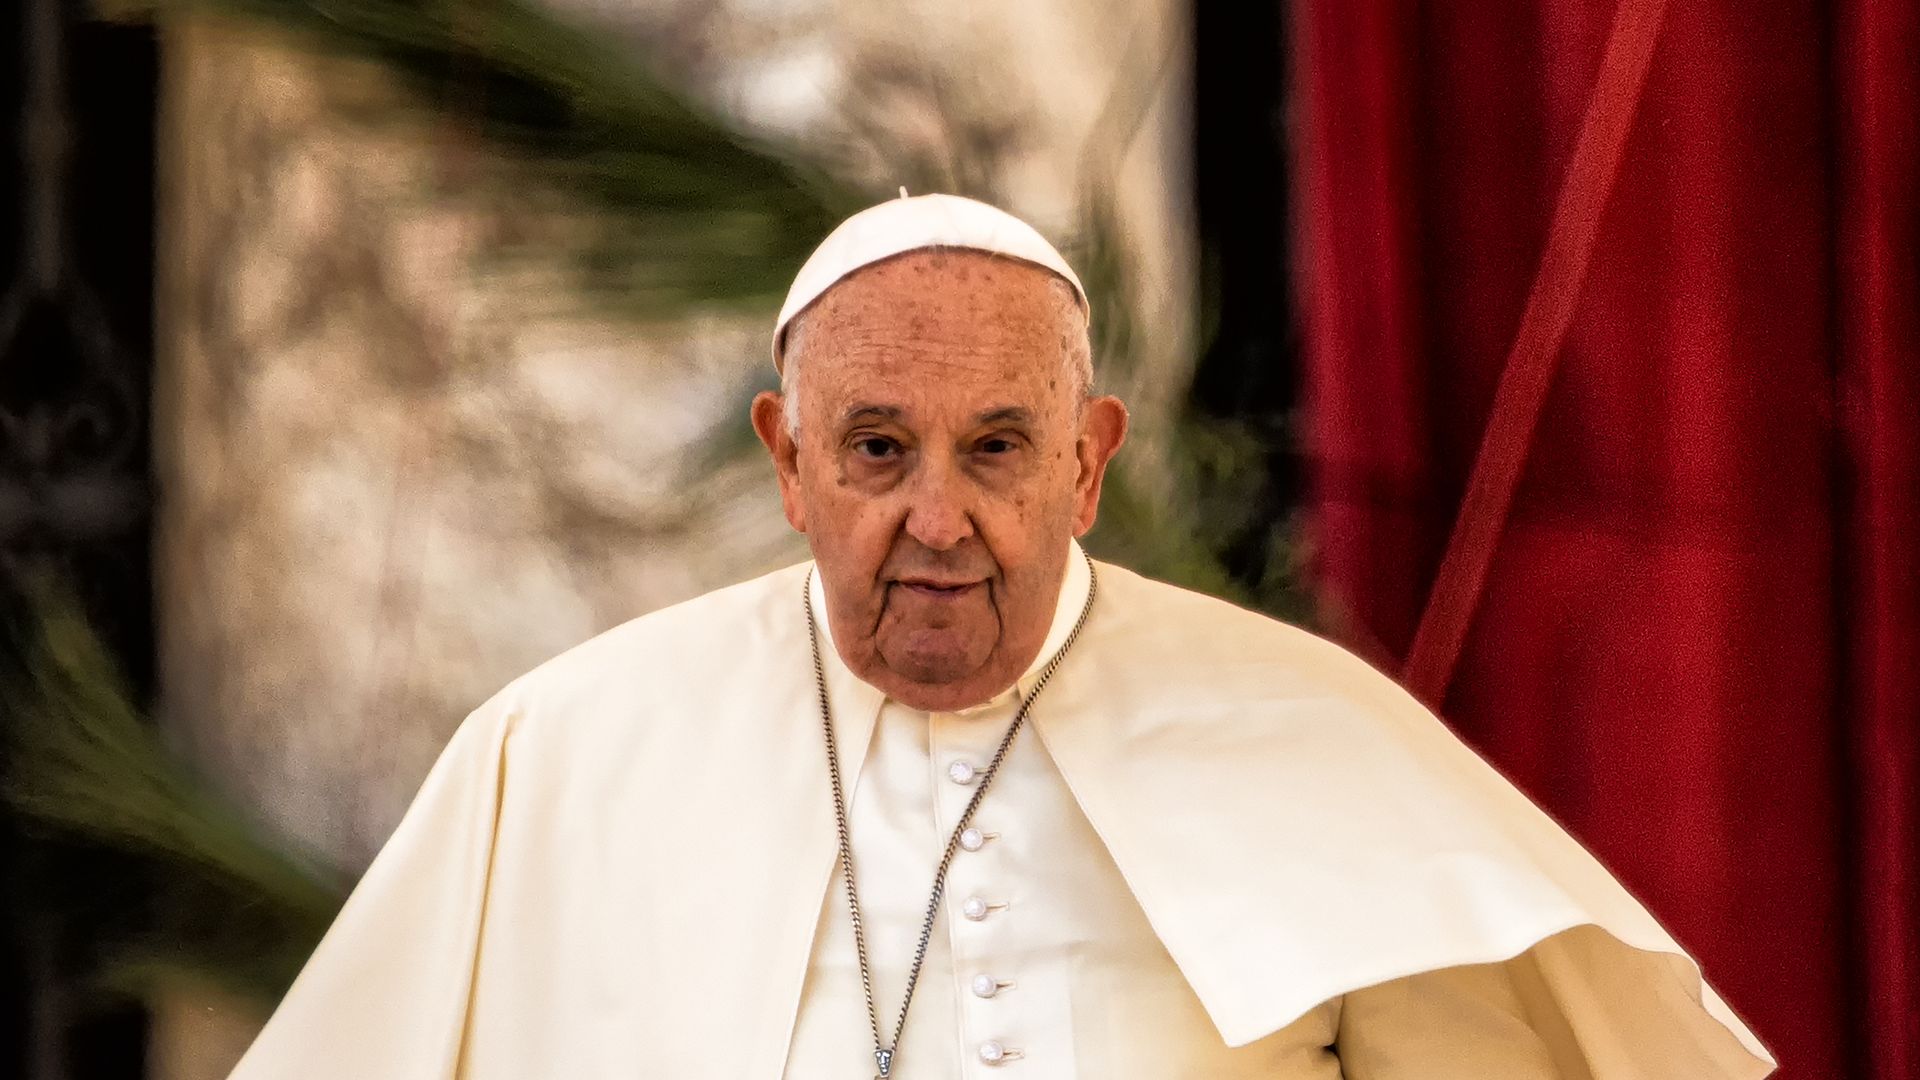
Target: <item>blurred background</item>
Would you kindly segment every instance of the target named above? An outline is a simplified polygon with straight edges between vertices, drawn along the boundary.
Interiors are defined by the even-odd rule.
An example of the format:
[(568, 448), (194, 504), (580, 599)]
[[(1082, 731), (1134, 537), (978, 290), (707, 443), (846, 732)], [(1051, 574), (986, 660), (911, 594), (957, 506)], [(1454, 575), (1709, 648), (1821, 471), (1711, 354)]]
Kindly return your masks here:
[(791, 273), (838, 218), (903, 186), (987, 198), (1035, 222), (1080, 269), (1093, 295), (1100, 380), (1129, 401), (1137, 425), (1088, 546), (1103, 557), (1315, 627), (1395, 674), (1599, 855), (1652, 907), (1797, 1079), (1920, 1080), (1920, 17), (1910, 0), (1477, 0), (1473, 3), (1126, 0), (9, 0), (0, 28), (0, 693), (0, 1077), (57, 1080), (224, 1077), (465, 712), (535, 663), (627, 618), (802, 558), (745, 421), (749, 396), (773, 383), (766, 335)]

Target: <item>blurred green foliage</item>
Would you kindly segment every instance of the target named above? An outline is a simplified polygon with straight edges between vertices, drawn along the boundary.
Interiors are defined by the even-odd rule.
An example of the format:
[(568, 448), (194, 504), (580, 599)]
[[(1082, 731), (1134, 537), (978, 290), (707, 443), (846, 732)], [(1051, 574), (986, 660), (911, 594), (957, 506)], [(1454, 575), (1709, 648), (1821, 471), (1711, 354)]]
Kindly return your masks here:
[[(82, 919), (81, 936), (96, 943), (95, 974), (106, 985), (139, 995), (181, 978), (270, 1002), (284, 990), (337, 911), (349, 885), (335, 873), (292, 856), (284, 843), (258, 829), (162, 741), (155, 725), (138, 711), (106, 649), (69, 595), (50, 585), (39, 585), (27, 600), (28, 619), (13, 629), (20, 664), (6, 675), (5, 767), (0, 793), (30, 842), (25, 882), (16, 882), (15, 903), (38, 908), (35, 921)], [(75, 872), (116, 894), (76, 904)]]
[(694, 304), (710, 307), (777, 304), (795, 268), (834, 224), (874, 198), (829, 175), (792, 146), (775, 146), (751, 137), (665, 84), (608, 35), (575, 25), (530, 0), (94, 0), (101, 12), (116, 18), (174, 18), (191, 15), (282, 32), (299, 47), (371, 60), (398, 77), (419, 108), (450, 119), (458, 130), (484, 142), (518, 169), (505, 178), (519, 199), (559, 193), (591, 216), (591, 227), (569, 253), (585, 287), (639, 315), (664, 318)]

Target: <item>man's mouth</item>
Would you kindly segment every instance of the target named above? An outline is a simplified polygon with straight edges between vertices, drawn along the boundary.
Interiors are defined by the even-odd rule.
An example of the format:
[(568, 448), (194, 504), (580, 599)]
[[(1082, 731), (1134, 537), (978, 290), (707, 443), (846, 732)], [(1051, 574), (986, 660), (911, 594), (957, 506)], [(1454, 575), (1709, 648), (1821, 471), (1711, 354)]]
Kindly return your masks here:
[(935, 579), (898, 579), (895, 584), (920, 596), (935, 600), (953, 600), (969, 595), (974, 590), (983, 586), (985, 582), (977, 581), (943, 581)]

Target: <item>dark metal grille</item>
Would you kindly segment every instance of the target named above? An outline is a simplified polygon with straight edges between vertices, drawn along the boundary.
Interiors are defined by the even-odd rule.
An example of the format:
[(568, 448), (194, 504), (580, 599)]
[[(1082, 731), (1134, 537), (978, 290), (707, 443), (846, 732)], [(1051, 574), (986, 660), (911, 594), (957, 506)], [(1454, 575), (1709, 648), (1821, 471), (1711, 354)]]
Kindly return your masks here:
[[(18, 677), (14, 634), (31, 618), (30, 587), (47, 581), (72, 590), (111, 646), (132, 687), (144, 700), (151, 692), (153, 647), (150, 603), (148, 403), (152, 348), (155, 44), (150, 28), (91, 22), (86, 5), (70, 0), (15, 0), (0, 15), (0, 602), (8, 646), (2, 679)], [(11, 818), (0, 818), (0, 1075), (40, 1080), (118, 1080), (144, 1075), (145, 1022), (140, 1010), (92, 992), (83, 978), (94, 943), (78, 932), (90, 897), (45, 889), (44, 882), (90, 880), (68, 867), (80, 855), (44, 838), (28, 838)], [(120, 876), (110, 886), (138, 889), (137, 878)], [(0, 725), (23, 722), (10, 708), (0, 713)]]

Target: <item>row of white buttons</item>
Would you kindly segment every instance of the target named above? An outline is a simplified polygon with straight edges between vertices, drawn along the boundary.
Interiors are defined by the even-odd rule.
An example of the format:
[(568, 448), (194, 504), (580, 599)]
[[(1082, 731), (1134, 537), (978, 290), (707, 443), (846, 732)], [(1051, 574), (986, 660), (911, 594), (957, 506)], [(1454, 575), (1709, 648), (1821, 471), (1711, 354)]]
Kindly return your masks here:
[[(979, 851), (988, 839), (994, 838), (997, 834), (984, 833), (977, 828), (970, 827), (962, 831), (959, 838), (959, 846), (970, 852)], [(956, 760), (949, 765), (948, 776), (956, 783), (969, 785), (978, 775), (973, 765), (963, 760)]]
[[(1021, 1050), (1008, 1048), (996, 1040), (988, 1040), (978, 1045), (977, 1052), (982, 1063), (996, 1066), (1023, 1056)], [(991, 903), (975, 894), (966, 898), (961, 905), (962, 914), (971, 921), (982, 921), (992, 912), (1006, 908), (1006, 903)], [(992, 998), (1002, 989), (1013, 986), (1012, 982), (997, 980), (988, 974), (977, 974), (971, 982), (971, 991), (980, 998)], [(979, 771), (968, 761), (957, 760), (950, 763), (947, 771), (950, 781), (962, 785), (971, 784), (979, 775)], [(978, 852), (995, 834), (988, 834), (970, 826), (959, 835), (959, 846), (968, 852)]]
[[(1006, 908), (1005, 903), (990, 903), (978, 896), (969, 896), (962, 902), (962, 914), (974, 922), (984, 920), (990, 912)], [(960, 833), (959, 846), (968, 852), (977, 852), (985, 845), (986, 841), (998, 834), (987, 834), (976, 828), (970, 827)], [(955, 783), (970, 784), (977, 776), (977, 771), (971, 763), (963, 760), (956, 760), (949, 764), (948, 775)]]

